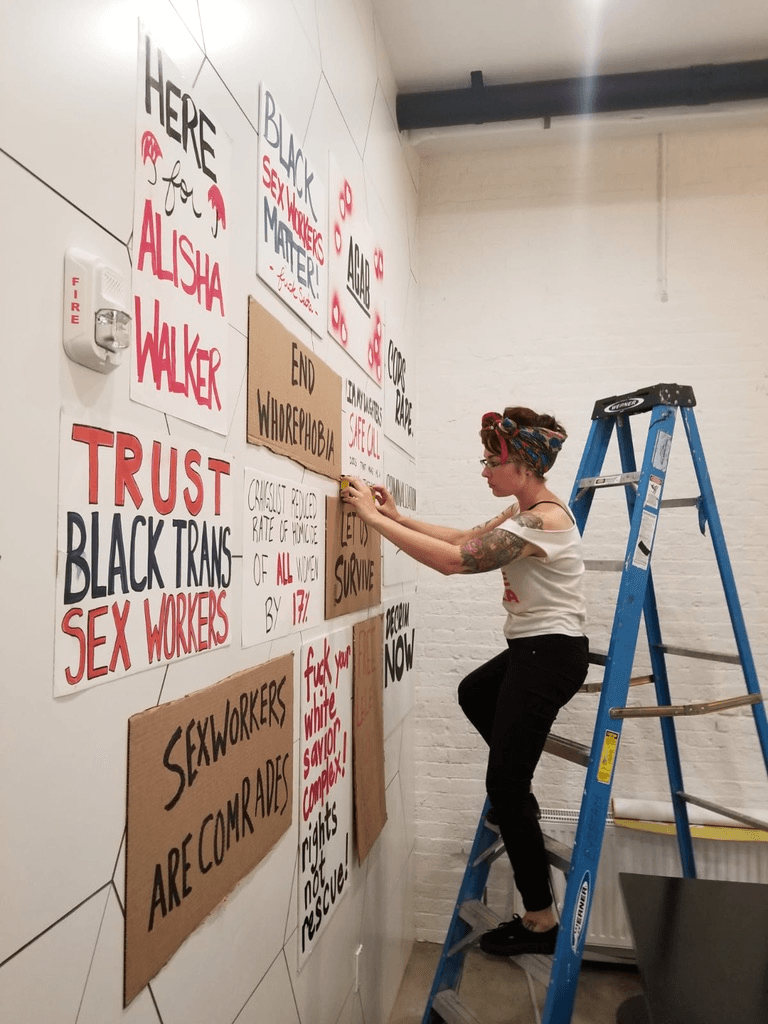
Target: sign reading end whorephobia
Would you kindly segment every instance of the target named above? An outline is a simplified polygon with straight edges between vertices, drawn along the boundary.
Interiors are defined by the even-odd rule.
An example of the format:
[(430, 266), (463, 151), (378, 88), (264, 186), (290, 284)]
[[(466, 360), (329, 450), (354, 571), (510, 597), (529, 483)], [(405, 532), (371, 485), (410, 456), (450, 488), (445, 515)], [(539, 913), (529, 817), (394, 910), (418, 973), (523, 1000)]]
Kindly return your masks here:
[(249, 305), (249, 350), (248, 365), (247, 442), (262, 445), (279, 454), (287, 456), (317, 473), (337, 480), (341, 472), (341, 378), (251, 297)]
[(266, 854), (290, 827), (292, 816), (293, 770), (293, 654), (236, 674), (195, 694), (142, 712), (129, 719), (128, 760), (124, 1004), (128, 1005), (181, 945), (184, 940)]

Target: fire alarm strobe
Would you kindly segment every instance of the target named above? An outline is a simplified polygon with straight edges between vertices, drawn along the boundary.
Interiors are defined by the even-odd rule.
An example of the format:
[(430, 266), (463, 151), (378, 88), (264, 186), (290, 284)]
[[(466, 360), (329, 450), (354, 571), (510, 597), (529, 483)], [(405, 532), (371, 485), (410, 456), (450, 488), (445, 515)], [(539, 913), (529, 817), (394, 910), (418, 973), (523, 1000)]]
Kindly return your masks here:
[(130, 345), (131, 319), (129, 313), (129, 284), (123, 274), (94, 255), (79, 249), (72, 248), (66, 251), (65, 262), (63, 342), (66, 353), (71, 360), (102, 373), (109, 373), (121, 364), (122, 354)]

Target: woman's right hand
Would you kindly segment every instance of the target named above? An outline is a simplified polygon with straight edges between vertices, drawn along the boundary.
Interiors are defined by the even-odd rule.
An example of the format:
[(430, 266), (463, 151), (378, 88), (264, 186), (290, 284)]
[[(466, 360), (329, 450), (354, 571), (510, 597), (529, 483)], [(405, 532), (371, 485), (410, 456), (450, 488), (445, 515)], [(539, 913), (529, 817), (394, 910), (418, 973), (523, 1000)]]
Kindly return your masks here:
[(374, 490), (376, 505), (379, 512), (386, 517), (394, 521), (400, 521), (402, 517), (398, 509), (392, 496), (386, 488), (381, 486), (374, 486)]

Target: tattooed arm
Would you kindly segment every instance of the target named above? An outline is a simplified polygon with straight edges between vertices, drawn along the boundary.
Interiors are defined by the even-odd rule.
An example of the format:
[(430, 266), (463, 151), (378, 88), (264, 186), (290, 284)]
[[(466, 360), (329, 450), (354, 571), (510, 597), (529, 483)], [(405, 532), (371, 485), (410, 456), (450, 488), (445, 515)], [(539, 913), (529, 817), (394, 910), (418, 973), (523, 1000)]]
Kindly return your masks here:
[(378, 486), (374, 488), (376, 495), (376, 507), (383, 516), (415, 532), (439, 539), (451, 544), (460, 545), (472, 538), (481, 536), (498, 527), (517, 512), (517, 504), (511, 505), (486, 522), (468, 529), (448, 527), (419, 521), (406, 516), (398, 510), (389, 492), (384, 487)]
[[(539, 549), (508, 532), (497, 528), (494, 524), (510, 518), (510, 509), (472, 531), (456, 531), (464, 538), (461, 544), (440, 537), (420, 532), (398, 521), (388, 518), (377, 509), (369, 488), (352, 483), (344, 491), (342, 500), (353, 507), (358, 517), (415, 560), (446, 575), (485, 572), (498, 568), (518, 558), (539, 554)], [(514, 517), (521, 525), (536, 528), (541, 526), (541, 518), (531, 513)]]

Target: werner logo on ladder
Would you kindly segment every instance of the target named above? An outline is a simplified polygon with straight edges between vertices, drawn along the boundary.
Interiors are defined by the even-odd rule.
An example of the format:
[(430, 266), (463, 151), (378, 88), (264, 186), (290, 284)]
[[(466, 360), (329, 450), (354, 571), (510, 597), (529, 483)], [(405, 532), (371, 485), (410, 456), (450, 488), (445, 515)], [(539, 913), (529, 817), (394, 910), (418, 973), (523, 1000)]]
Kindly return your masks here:
[[(620, 486), (625, 490), (630, 525), (624, 561), (585, 563), (588, 568), (619, 568), (621, 578), (607, 655), (590, 656), (590, 660), (605, 667), (591, 748), (551, 735), (544, 750), (588, 768), (573, 852), (547, 839), (550, 862), (568, 874), (554, 956), (522, 955), (511, 959), (527, 973), (536, 1019), (548, 1024), (569, 1024), (572, 1014), (624, 718), (659, 716), (670, 784), (683, 874), (691, 879), (696, 875), (687, 809), (688, 802), (710, 809), (751, 826), (768, 829), (767, 825), (685, 792), (674, 724), (675, 716), (711, 713), (742, 705), (751, 705), (761, 751), (768, 772), (768, 724), (693, 409), (695, 400), (691, 387), (663, 384), (598, 401), (593, 408), (592, 424), (569, 503), (582, 535), (597, 489)], [(650, 566), (659, 513), (666, 506), (695, 505), (702, 532), (709, 531), (734, 633), (738, 654), (704, 653), (663, 643)], [(458, 992), (466, 950), (499, 921), (483, 902), (483, 893), (491, 863), (504, 849), (496, 831), (485, 821), (489, 806), (486, 800), (423, 1020), (424, 1024), (468, 1024), (479, 1019), (461, 1003)], [(708, 659), (742, 665), (746, 695), (702, 704), (672, 706), (666, 668), (666, 654)], [(684, 425), (700, 492), (696, 498), (663, 501), (664, 487), (678, 409)], [(647, 708), (625, 707), (642, 615), (648, 640), (652, 673), (642, 681), (654, 682), (657, 704)], [(636, 466), (630, 419), (641, 413), (651, 413), (641, 469)], [(604, 459), (615, 429), (623, 472), (602, 477)], [(540, 1019), (531, 977), (547, 985), (547, 1000)]]

